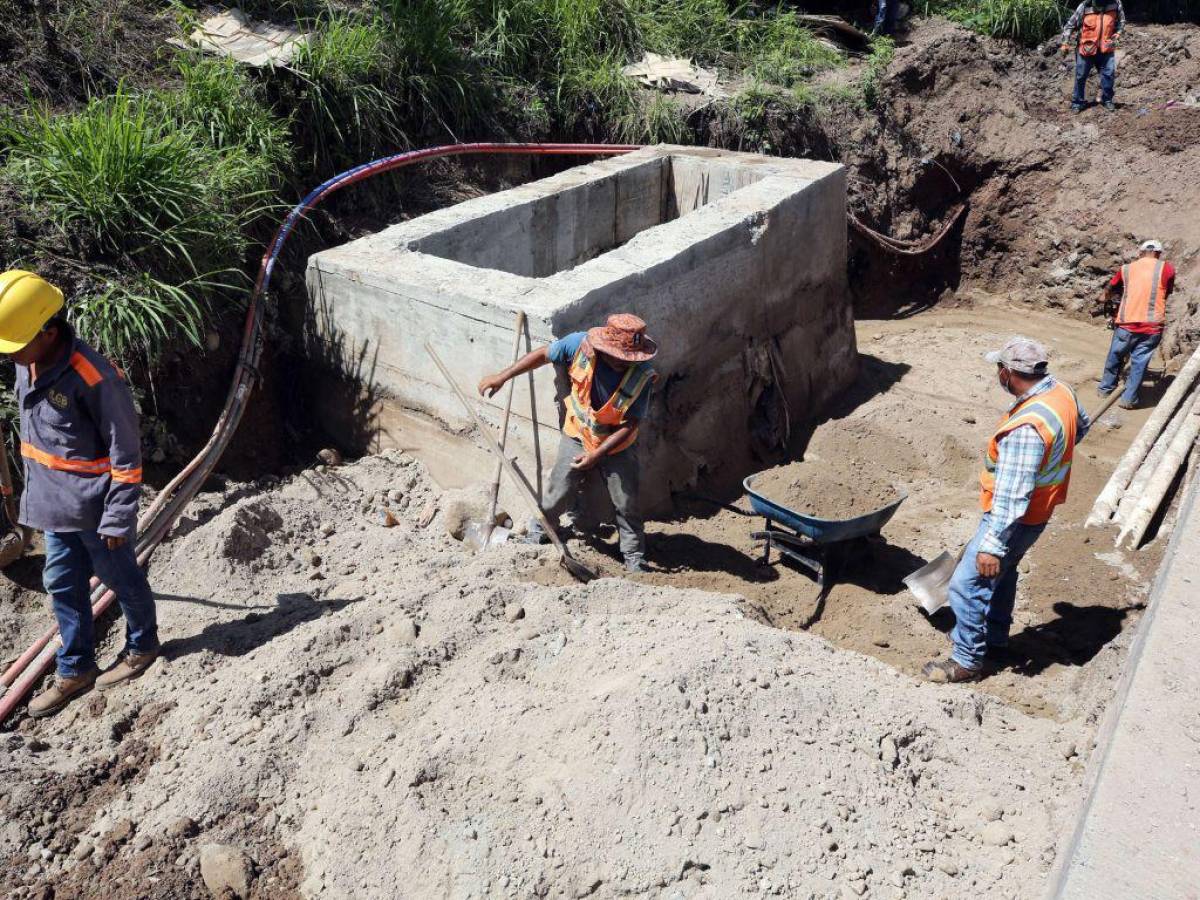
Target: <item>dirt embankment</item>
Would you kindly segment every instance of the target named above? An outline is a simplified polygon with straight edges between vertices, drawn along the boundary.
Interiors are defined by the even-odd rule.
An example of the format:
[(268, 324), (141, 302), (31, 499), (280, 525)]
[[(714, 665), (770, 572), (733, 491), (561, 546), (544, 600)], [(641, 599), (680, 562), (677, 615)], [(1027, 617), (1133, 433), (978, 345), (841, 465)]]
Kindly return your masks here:
[(862, 122), (838, 142), (853, 173), (854, 203), (867, 220), (898, 239), (933, 234), (960, 195), (969, 198), (970, 212), (937, 254), (917, 260), (890, 258), (859, 245), (851, 261), (862, 311), (891, 312), (912, 299), (897, 294), (896, 285), (982, 290), (1084, 315), (1093, 314), (1102, 281), (1133, 255), (1142, 239), (1160, 238), (1179, 269), (1179, 289), (1171, 308), (1167, 347), (1173, 352), (1200, 339), (1200, 222), (1193, 213), (1200, 200), (1200, 106), (1200, 29), (1193, 25), (1160, 26), (1131, 23), (1120, 51), (1115, 113), (1094, 106), (1077, 115), (1069, 111), (1072, 71), (1060, 57), (983, 38), (956, 25), (920, 22), (898, 50), (885, 83), (885, 99), (876, 121)]

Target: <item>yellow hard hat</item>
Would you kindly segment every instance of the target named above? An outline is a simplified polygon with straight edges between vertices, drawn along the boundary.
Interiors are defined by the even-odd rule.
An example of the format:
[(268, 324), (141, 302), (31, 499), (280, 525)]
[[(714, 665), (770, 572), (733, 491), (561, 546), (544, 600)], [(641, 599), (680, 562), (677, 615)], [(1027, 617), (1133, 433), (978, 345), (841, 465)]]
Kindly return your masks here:
[(61, 309), (64, 303), (63, 293), (36, 274), (20, 270), (11, 270), (0, 274), (0, 353), (12, 353), (20, 350), (33, 340), (49, 319)]

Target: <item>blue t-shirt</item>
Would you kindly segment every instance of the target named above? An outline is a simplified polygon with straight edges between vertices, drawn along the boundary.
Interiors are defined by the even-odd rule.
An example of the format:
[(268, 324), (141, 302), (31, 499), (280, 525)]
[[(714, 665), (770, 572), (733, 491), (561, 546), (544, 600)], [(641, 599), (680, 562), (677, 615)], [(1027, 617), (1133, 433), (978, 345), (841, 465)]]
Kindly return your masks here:
[[(607, 364), (601, 355), (597, 354), (591, 392), (592, 409), (599, 409), (605, 404), (619, 385), (624, 373), (619, 372)], [(587, 336), (587, 332), (574, 332), (554, 341), (548, 345), (548, 358), (554, 364), (567, 366), (571, 364), (583, 341)], [(648, 384), (630, 407), (627, 415), (640, 421), (646, 417), (651, 389)]]

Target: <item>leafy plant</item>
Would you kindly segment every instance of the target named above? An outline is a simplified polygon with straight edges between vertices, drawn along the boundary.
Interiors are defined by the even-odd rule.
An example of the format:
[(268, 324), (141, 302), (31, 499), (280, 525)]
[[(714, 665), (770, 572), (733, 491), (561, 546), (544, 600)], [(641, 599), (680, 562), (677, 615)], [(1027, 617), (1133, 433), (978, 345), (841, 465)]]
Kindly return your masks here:
[(105, 353), (128, 364), (135, 361), (153, 361), (167, 347), (179, 341), (194, 347), (202, 346), (203, 327), (209, 310), (201, 299), (209, 286), (197, 280), (179, 285), (168, 284), (144, 272), (128, 280), (104, 284), (97, 291), (78, 298), (68, 308), (70, 317), (81, 336)]
[(860, 81), (863, 102), (869, 108), (873, 108), (879, 104), (881, 83), (884, 73), (894, 57), (895, 51), (895, 45), (893, 39), (886, 37), (875, 37), (872, 42), (865, 72)]

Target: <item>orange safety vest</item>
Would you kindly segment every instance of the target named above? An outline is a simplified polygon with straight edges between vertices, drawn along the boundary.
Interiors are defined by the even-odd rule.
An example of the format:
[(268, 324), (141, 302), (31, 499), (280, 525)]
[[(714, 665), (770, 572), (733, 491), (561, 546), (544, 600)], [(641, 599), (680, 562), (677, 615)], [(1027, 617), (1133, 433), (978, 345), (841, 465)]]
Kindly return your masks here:
[(1020, 520), (1021, 524), (1034, 525), (1043, 524), (1049, 520), (1055, 507), (1066, 501), (1076, 440), (1079, 407), (1074, 392), (1060, 382), (1050, 389), (1027, 399), (1002, 418), (988, 445), (981, 477), (981, 509), (988, 513), (993, 507), (995, 484), (995, 469), (998, 461), (1000, 440), (1016, 428), (1026, 425), (1033, 425), (1047, 447), (1035, 480), (1035, 487), (1026, 512)]
[(1148, 323), (1161, 325), (1165, 322), (1166, 312), (1167, 285), (1164, 273), (1166, 261), (1160, 258), (1144, 257), (1121, 267), (1123, 296), (1114, 321), (1117, 326)]
[[(602, 407), (596, 411), (592, 409), (591, 391), (595, 367), (595, 353), (586, 338), (581, 344), (569, 368), (570, 392), (564, 401), (566, 415), (563, 427), (564, 433), (581, 441), (588, 452), (595, 452), (611, 434), (625, 423), (626, 413), (654, 378), (654, 371), (645, 363), (634, 364), (626, 370), (617, 388)], [(638, 430), (636, 425), (631, 434), (609, 453), (617, 453), (629, 447), (636, 439)]]
[(1091, 57), (1101, 53), (1112, 53), (1116, 46), (1114, 38), (1118, 21), (1117, 11), (1108, 9), (1099, 12), (1091, 11), (1084, 14), (1081, 25), (1079, 41), (1079, 56)]

